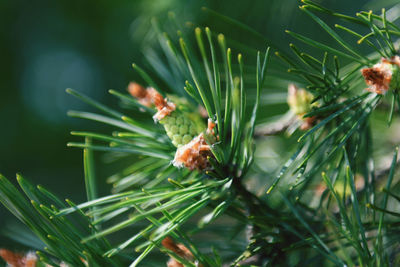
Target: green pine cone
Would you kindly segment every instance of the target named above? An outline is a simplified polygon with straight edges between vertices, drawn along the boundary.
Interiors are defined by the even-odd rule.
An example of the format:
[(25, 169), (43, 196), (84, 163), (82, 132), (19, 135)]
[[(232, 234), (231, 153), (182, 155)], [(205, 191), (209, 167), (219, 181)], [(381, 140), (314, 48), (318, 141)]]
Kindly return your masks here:
[(179, 147), (188, 143), (196, 136), (199, 134), (198, 128), (196, 124), (185, 113), (178, 111), (180, 110), (175, 110), (169, 115), (159, 121), (164, 127), (169, 138), (171, 139), (174, 146)]

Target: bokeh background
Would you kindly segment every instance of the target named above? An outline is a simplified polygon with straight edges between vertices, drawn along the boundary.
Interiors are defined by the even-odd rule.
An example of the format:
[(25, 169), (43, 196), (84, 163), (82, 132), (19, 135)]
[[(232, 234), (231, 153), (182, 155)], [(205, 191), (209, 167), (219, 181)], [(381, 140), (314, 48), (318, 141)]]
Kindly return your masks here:
[[(9, 178), (15, 177), (15, 173), (20, 173), (35, 184), (42, 184), (62, 197), (68, 197), (76, 202), (85, 201), (82, 159), (82, 150), (66, 147), (67, 142), (74, 139), (68, 134), (72, 130), (93, 130), (102, 131), (101, 125), (67, 117), (66, 112), (70, 109), (91, 110), (88, 106), (65, 93), (65, 88), (73, 88), (111, 106), (117, 106), (117, 101), (107, 93), (108, 88), (124, 91), (128, 82), (138, 78), (130, 65), (134, 62), (146, 67), (143, 52), (146, 48), (153, 45), (150, 23), (151, 17), (156, 17), (162, 24), (166, 19), (170, 11), (174, 12), (184, 28), (187, 21), (197, 24), (206, 25), (223, 32), (229, 38), (241, 41), (240, 33), (235, 28), (221, 25), (200, 8), (204, 6), (234, 18), (254, 28), (278, 47), (285, 50), (291, 38), (284, 33), (285, 29), (297, 30), (317, 39), (324, 39), (326, 36), (317, 25), (298, 10), (299, 1), (290, 0), (268, 0), (260, 1), (224, 0), (217, 1), (207, 0), (129, 0), (109, 1), (105, 0), (91, 1), (65, 0), (9, 1), (0, 1), (0, 169), (0, 173)], [(383, 5), (389, 5), (398, 1), (368, 1), (363, 0), (343, 1), (320, 1), (326, 6), (351, 14), (359, 10), (379, 9)], [(20, 246), (4, 235), (10, 235), (16, 222), (4, 207), (0, 206), (0, 241), (0, 247), (14, 248)], [(107, 165), (101, 166), (98, 173), (103, 192), (108, 192), (105, 184), (101, 179), (107, 176)], [(245, 40), (256, 49), (263, 49), (265, 44), (257, 40)], [(278, 107), (271, 107), (271, 113), (287, 109), (285, 105)], [(96, 158), (101, 163), (103, 159)]]

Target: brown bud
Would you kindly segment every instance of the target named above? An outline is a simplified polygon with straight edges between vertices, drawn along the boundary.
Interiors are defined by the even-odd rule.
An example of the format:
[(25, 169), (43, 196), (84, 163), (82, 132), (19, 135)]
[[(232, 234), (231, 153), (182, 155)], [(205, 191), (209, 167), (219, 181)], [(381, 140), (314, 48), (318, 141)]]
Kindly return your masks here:
[[(193, 255), (189, 249), (187, 247), (180, 243), (176, 244), (173, 240), (173, 239), (167, 236), (162, 240), (161, 244), (167, 249), (173, 252), (179, 256), (189, 261), (193, 261), (195, 260)], [(180, 263), (176, 260), (172, 258), (171, 257), (167, 263), (167, 267), (184, 267), (184, 265)], [(196, 265), (200, 267), (204, 266), (201, 264)]]
[(31, 252), (30, 252), (25, 255), (13, 252), (9, 250), (4, 249), (0, 249), (0, 257), (2, 257), (7, 264), (13, 267), (35, 267), (37, 262), (37, 258), (35, 254)]
[(315, 124), (317, 120), (317, 117), (315, 116), (311, 117), (303, 117), (302, 120), (302, 125), (301, 123), (300, 129), (304, 131), (311, 129)]
[(200, 134), (187, 144), (182, 146), (177, 149), (173, 163), (177, 167), (181, 167), (185, 166), (187, 168), (191, 170), (195, 170), (196, 169), (202, 171), (209, 169), (210, 165), (208, 159), (212, 154), (210, 147), (207, 143), (204, 137), (204, 133), (200, 133)]
[(381, 61), (370, 68), (365, 68), (360, 71), (364, 77), (366, 83), (369, 87), (365, 90), (379, 94), (384, 94), (390, 89), (398, 89), (399, 85), (399, 79), (400, 57), (396, 56), (390, 59), (382, 58)]
[(147, 93), (145, 88), (141, 85), (135, 82), (130, 82), (128, 86), (128, 91), (133, 97), (138, 98), (143, 98), (145, 97)]
[(165, 99), (163, 97), (156, 89), (150, 87), (146, 89), (138, 83), (132, 82), (128, 86), (128, 90), (131, 95), (137, 99), (139, 103), (145, 106), (150, 107), (154, 105), (158, 111), (153, 118), (158, 121), (169, 115), (173, 111), (174, 111), (176, 107), (174, 103), (169, 102)]

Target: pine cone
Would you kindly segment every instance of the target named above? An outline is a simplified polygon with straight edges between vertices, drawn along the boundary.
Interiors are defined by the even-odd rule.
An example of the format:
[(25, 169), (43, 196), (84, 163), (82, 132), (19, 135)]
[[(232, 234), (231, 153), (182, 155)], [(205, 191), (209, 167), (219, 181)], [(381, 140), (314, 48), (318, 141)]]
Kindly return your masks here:
[(178, 111), (174, 111), (169, 115), (159, 121), (164, 127), (169, 138), (171, 139), (174, 146), (179, 147), (188, 143), (198, 134), (197, 128), (195, 124), (184, 114)]

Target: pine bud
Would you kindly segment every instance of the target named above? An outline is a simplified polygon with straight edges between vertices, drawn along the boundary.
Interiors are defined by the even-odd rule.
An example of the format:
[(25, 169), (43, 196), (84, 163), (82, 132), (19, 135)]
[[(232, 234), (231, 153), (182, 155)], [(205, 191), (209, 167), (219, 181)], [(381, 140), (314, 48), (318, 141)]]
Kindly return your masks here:
[(303, 89), (299, 88), (293, 84), (290, 84), (288, 88), (288, 96), (287, 101), (291, 111), (302, 121), (300, 128), (302, 130), (307, 130), (311, 128), (314, 124), (317, 118), (315, 116), (311, 117), (303, 117), (305, 114), (310, 112), (315, 104), (312, 103), (314, 97), (311, 93)]
[[(203, 267), (203, 265), (195, 260), (194, 256), (190, 250), (184, 245), (180, 243), (175, 243), (173, 239), (168, 236), (161, 241), (162, 246), (178, 255), (183, 258), (189, 261), (194, 261), (196, 262), (196, 266), (201, 267)], [(170, 258), (170, 259), (167, 263), (167, 267), (183, 267), (184, 265), (180, 263), (176, 260), (174, 258)]]
[[(155, 106), (158, 111), (153, 117), (153, 119), (163, 125), (169, 138), (170, 138), (174, 146), (179, 147), (188, 143), (201, 132), (198, 126), (198, 119), (192, 117), (190, 113), (184, 112), (179, 109), (176, 109), (176, 105), (165, 98), (153, 88), (145, 88), (137, 83), (131, 82), (128, 87), (128, 90), (133, 97), (137, 98), (140, 103), (147, 106)], [(175, 98), (179, 103), (179, 98)]]
[(396, 90), (400, 88), (400, 56), (395, 56), (390, 59), (382, 58), (380, 63), (375, 64), (372, 68), (365, 68), (361, 70), (362, 74), (363, 75), (367, 85), (370, 86), (366, 90), (373, 92), (377, 94), (385, 94), (389, 90)]
[(147, 90), (141, 85), (137, 83), (133, 82), (130, 82), (127, 89), (130, 94), (134, 97), (137, 98), (139, 103), (147, 107), (151, 107), (153, 105)]
[[(176, 109), (176, 105), (164, 98), (153, 88), (145, 88), (135, 83), (131, 83), (128, 88), (130, 93), (140, 101), (146, 104), (150, 103), (156, 107), (158, 111), (153, 117), (153, 119), (163, 125), (169, 138), (177, 149), (173, 163), (177, 167), (186, 167), (191, 170), (205, 170), (209, 168), (209, 163), (208, 159), (212, 154), (209, 144), (215, 143), (217, 139), (214, 132), (215, 123), (209, 118), (207, 131), (202, 132), (200, 128), (199, 116), (195, 116), (191, 113), (185, 112), (180, 109)], [(181, 102), (177, 97), (176, 102)]]
[(174, 110), (170, 115), (165, 117), (159, 121), (164, 127), (169, 138), (171, 139), (174, 146), (179, 147), (188, 143), (196, 136), (198, 135), (197, 125), (191, 120), (189, 118), (185, 113), (178, 111), (180, 110)]
[(313, 95), (307, 91), (299, 88), (293, 84), (290, 84), (288, 88), (288, 96), (287, 101), (290, 108), (294, 114), (299, 115), (303, 115), (311, 111), (312, 105)]
[(138, 102), (145, 106), (150, 107), (154, 105), (158, 111), (153, 117), (154, 121), (158, 121), (169, 115), (170, 113), (174, 111), (176, 107), (174, 103), (169, 102), (165, 99), (163, 97), (157, 90), (151, 87), (145, 88), (139, 84), (132, 81), (128, 86), (128, 90), (130, 94), (138, 100)]
[(182, 146), (177, 149), (173, 163), (177, 167), (185, 167), (191, 170), (197, 169), (198, 170), (205, 170), (209, 168), (209, 164), (208, 157), (212, 157), (212, 154), (209, 143), (214, 143), (217, 139), (214, 132), (215, 123), (209, 119), (208, 125), (208, 129), (204, 132), (201, 133), (194, 138), (188, 143)]
[(34, 252), (30, 252), (26, 254), (20, 254), (4, 249), (0, 249), (0, 257), (4, 259), (4, 260), (9, 266), (28, 267), (35, 267), (38, 261), (37, 257)]

